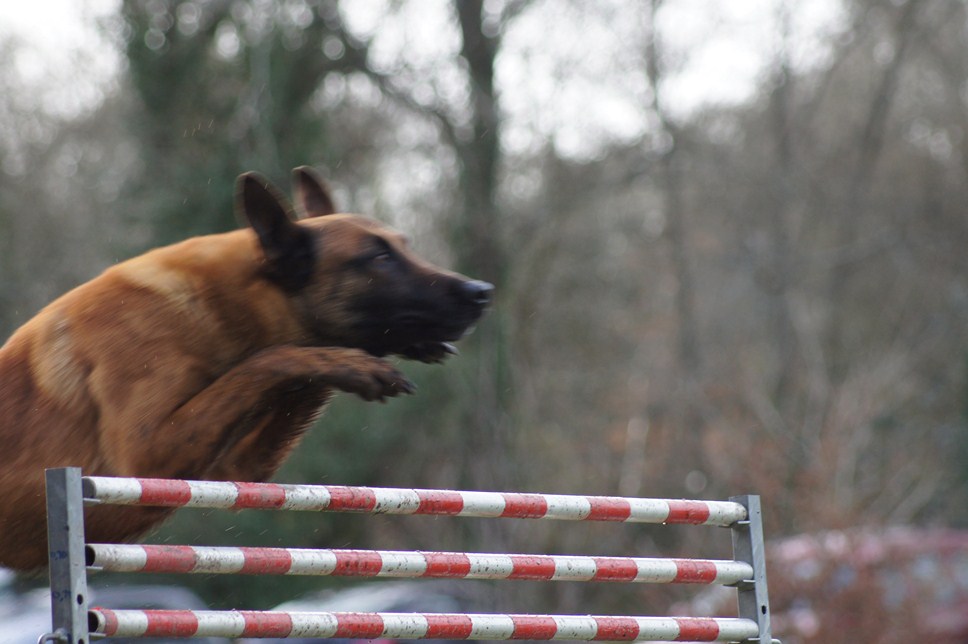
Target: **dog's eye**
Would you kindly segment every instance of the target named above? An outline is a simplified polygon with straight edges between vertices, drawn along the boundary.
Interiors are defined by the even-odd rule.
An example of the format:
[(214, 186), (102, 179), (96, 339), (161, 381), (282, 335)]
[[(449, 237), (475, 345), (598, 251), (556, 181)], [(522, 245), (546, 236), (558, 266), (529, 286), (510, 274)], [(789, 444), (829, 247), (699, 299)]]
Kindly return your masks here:
[(397, 261), (396, 257), (390, 250), (386, 250), (376, 253), (375, 253), (368, 258), (367, 262), (370, 267), (374, 269), (379, 269), (386, 270), (395, 266)]

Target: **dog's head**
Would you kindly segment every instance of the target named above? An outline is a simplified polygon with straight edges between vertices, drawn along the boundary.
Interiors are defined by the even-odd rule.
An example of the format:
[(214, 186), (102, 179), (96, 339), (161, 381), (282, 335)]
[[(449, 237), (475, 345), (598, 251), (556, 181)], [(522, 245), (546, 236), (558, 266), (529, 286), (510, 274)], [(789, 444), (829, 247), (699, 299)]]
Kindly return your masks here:
[(396, 354), (429, 362), (439, 361), (454, 349), (448, 344), (460, 338), (481, 316), (491, 299), (492, 285), (438, 268), (414, 255), (404, 236), (372, 220), (358, 215), (337, 214), (330, 193), (318, 175), (307, 166), (293, 170), (293, 186), (298, 219), (289, 201), (263, 177), (252, 172), (240, 175), (237, 185), (236, 208), (256, 233), (264, 259), (263, 275), (286, 293), (309, 336), (318, 344), (357, 347), (376, 355)]

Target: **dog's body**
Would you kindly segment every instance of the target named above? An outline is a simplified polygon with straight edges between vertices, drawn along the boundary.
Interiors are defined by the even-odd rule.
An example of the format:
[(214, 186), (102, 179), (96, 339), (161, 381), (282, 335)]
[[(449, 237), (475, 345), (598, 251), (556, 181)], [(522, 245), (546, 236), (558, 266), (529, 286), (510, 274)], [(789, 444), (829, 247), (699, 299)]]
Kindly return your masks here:
[[(0, 565), (28, 570), (46, 563), (43, 477), (46, 467), (80, 466), (86, 474), (263, 481), (275, 472), (336, 388), (371, 400), (412, 392), (412, 385), (381, 356), (392, 353), (429, 362), (442, 360), (450, 346), (482, 314), (492, 287), (436, 268), (413, 257), (401, 236), (364, 217), (334, 214), (327, 192), (312, 174), (297, 170), (297, 201), (311, 217), (293, 223), (285, 200), (255, 174), (240, 179), (239, 207), (255, 229), (191, 239), (124, 262), (59, 298), (13, 334), (0, 351), (0, 438), (4, 448), (0, 470)], [(118, 541), (138, 535), (165, 517), (167, 510), (146, 508), (91, 508), (87, 516), (88, 541)]]

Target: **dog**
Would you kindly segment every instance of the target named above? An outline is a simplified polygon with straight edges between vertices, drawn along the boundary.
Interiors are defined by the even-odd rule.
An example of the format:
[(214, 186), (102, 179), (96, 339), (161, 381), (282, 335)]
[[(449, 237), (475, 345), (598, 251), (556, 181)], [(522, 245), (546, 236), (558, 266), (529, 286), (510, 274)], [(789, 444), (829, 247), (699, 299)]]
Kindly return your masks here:
[[(264, 481), (277, 471), (337, 389), (373, 401), (415, 392), (413, 384), (384, 357), (392, 354), (434, 364), (455, 352), (453, 345), (481, 317), (491, 300), (493, 285), (441, 269), (415, 256), (402, 235), (367, 217), (337, 213), (326, 185), (311, 168), (293, 170), (294, 205), (261, 175), (246, 172), (236, 180), (236, 211), (250, 226), (228, 233), (197, 237), (124, 261), (55, 300), (15, 332), (0, 350), (0, 441), (4, 445), (0, 477), (0, 565), (23, 571), (46, 565), (44, 468), (76, 465), (89, 475)], [(122, 542), (143, 534), (171, 513), (167, 508), (92, 508), (85, 511), (88, 542)]]

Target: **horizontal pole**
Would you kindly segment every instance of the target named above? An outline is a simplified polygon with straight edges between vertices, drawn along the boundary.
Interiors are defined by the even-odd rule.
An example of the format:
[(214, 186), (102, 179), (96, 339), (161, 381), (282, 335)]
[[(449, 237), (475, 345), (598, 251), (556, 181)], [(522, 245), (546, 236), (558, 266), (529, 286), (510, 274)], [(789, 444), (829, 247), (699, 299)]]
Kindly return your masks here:
[(535, 494), (308, 485), (99, 477), (85, 477), (83, 481), (86, 503), (180, 507), (358, 512), (376, 514), (411, 514), (597, 521), (728, 526), (746, 518), (746, 508), (735, 502), (627, 498), (621, 497)]
[(713, 642), (738, 642), (757, 636), (758, 628), (753, 620), (734, 618), (623, 617), (477, 614), (330, 613), (326, 612), (119, 610), (97, 608), (88, 612), (92, 633), (117, 637), (220, 637), (285, 638), (292, 637), (370, 639), (544, 640), (677, 641)]
[(88, 544), (86, 548), (87, 564), (93, 568), (116, 572), (301, 575), (414, 578), (506, 579), (572, 581), (591, 581), (733, 585), (752, 578), (752, 566), (744, 562), (712, 560), (468, 553), (239, 547), (210, 547), (179, 545)]

